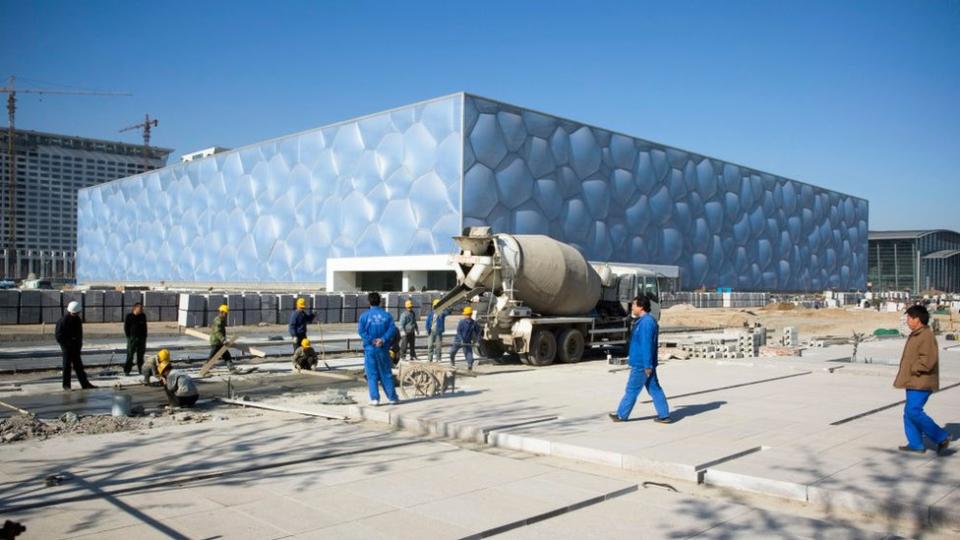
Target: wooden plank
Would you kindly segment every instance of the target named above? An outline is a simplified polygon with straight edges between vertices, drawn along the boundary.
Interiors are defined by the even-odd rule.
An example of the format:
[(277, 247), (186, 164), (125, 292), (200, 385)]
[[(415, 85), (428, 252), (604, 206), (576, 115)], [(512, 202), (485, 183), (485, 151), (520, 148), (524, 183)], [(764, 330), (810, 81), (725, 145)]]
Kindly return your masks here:
[[(234, 342), (233, 347), (249, 355), (261, 358), (264, 358), (268, 355), (263, 350), (244, 344), (239, 344)], [(210, 335), (193, 329), (187, 328), (182, 332), (186, 335), (206, 340), (209, 340)]]
[(206, 340), (209, 340), (210, 335), (206, 333), (190, 328), (183, 329), (183, 334)]
[(218, 350), (216, 354), (207, 361), (201, 368), (199, 375), (200, 377), (204, 377), (220, 359), (225, 353), (234, 343), (236, 339), (229, 340)]
[(13, 410), (25, 415), (30, 415), (32, 414), (28, 411), (2, 401), (0, 401), (0, 406)]
[(304, 415), (324, 418), (338, 420), (347, 420), (346, 416), (327, 413), (290, 408), (281, 406), (255, 402), (237, 400), (225, 398), (218, 398), (218, 400), (224, 403), (247, 407), (258, 408), (263, 409)]

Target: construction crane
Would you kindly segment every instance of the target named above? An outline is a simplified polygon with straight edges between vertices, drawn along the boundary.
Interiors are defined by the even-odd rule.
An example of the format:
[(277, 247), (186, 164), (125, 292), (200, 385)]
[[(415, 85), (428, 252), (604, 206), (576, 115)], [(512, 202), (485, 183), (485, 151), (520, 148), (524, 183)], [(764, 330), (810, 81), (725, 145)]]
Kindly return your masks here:
[[(7, 215), (8, 235), (8, 260), (12, 259), (12, 253), (16, 246), (15, 239), (16, 204), (16, 159), (14, 142), (15, 134), (16, 93), (67, 95), (121, 96), (129, 96), (133, 94), (120, 92), (107, 92), (76, 90), (56, 90), (33, 88), (17, 88), (15, 84), (16, 76), (9, 76), (7, 86), (0, 87), (0, 94), (7, 93), (8, 128), (7, 147), (9, 172), (8, 177), (9, 185), (6, 199), (8, 211)], [(0, 200), (0, 217), (2, 217), (2, 200)], [(10, 277), (5, 267), (4, 272)]]
[(142, 134), (144, 143), (144, 147), (143, 151), (144, 155), (144, 166), (145, 170), (149, 170), (149, 143), (151, 135), (151, 128), (158, 126), (158, 120), (150, 118), (149, 114), (145, 114), (145, 118), (144, 122), (138, 123), (119, 130), (120, 133), (138, 129), (142, 129)]

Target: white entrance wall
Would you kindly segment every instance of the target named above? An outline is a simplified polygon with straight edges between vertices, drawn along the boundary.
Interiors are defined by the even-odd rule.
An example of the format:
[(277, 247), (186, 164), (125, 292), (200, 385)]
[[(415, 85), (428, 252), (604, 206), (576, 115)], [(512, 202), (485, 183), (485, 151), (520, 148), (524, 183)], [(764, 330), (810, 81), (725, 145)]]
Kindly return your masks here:
[(406, 291), (413, 287), (418, 290), (428, 285), (427, 278), (429, 271), (453, 271), (453, 267), (449, 260), (449, 254), (437, 255), (362, 257), (334, 258), (328, 258), (326, 266), (326, 282), (328, 291), (351, 292), (359, 290), (359, 275), (364, 272), (402, 272), (402, 289)]

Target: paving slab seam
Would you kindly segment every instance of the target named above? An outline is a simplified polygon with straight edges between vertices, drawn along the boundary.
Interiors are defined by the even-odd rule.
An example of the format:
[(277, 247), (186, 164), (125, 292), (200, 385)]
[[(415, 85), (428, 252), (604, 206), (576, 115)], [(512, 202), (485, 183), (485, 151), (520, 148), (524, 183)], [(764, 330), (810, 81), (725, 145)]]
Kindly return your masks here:
[(461, 540), (474, 540), (490, 537), (508, 532), (512, 530), (537, 523), (591, 506), (638, 491), (640, 486), (635, 484), (631, 486), (593, 497), (559, 508), (485, 530), (462, 538)]

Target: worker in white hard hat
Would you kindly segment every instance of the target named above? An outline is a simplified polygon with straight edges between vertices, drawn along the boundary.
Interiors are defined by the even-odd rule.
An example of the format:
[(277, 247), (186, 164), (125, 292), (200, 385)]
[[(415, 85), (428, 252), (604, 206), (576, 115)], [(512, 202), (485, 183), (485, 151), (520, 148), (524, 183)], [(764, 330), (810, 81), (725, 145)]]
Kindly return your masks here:
[(417, 360), (416, 352), (415, 348), (416, 336), (419, 332), (419, 327), (416, 314), (413, 310), (414, 304), (412, 300), (408, 299), (404, 303), (405, 310), (400, 316), (398, 321), (401, 336), (400, 343), (400, 354), (401, 360), (407, 357), (409, 351), (409, 359), (414, 361)]
[[(211, 326), (211, 332), (209, 342), (211, 346), (208, 359), (213, 358), (224, 344), (227, 342), (227, 334), (226, 330), (229, 311), (227, 303), (219, 306), (218, 315), (214, 320)], [(230, 371), (234, 370), (231, 353), (227, 349), (222, 356), (222, 358)]]
[(293, 340), (293, 347), (295, 352), (300, 347), (303, 340), (307, 339), (307, 325), (315, 320), (316, 314), (312, 312), (306, 312), (306, 299), (301, 297), (296, 299), (295, 310), (291, 315), (288, 326), (288, 330)]
[(91, 389), (96, 387), (88, 381), (81, 358), (83, 338), (82, 319), (80, 314), (82, 309), (80, 303), (72, 300), (67, 307), (66, 312), (56, 324), (55, 337), (61, 348), (63, 361), (62, 386), (64, 390), (71, 390), (71, 369), (76, 372), (77, 379), (83, 389)]

